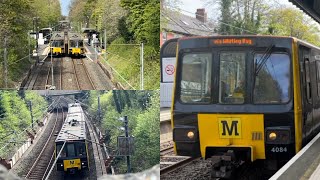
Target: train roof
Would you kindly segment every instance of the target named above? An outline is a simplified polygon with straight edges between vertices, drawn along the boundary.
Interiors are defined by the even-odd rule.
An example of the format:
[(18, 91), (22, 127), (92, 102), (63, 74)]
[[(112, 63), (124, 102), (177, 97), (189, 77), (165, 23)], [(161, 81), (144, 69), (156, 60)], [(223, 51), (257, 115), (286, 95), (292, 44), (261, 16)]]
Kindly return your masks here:
[(58, 40), (64, 40), (64, 33), (54, 33), (52, 37), (51, 36), (51, 41)]
[(82, 36), (78, 33), (69, 33), (68, 36), (69, 39), (72, 40), (83, 40)]
[(76, 105), (74, 104), (68, 104), (68, 108), (69, 107), (67, 116), (59, 133), (55, 142), (72, 141), (81, 141), (86, 139), (86, 138), (85, 117), (83, 112), (81, 106), (76, 103)]

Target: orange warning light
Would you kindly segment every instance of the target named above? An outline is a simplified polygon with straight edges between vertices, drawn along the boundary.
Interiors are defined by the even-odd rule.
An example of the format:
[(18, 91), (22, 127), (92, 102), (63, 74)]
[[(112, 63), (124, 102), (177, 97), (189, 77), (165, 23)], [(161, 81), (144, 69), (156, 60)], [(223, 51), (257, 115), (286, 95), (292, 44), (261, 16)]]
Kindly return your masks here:
[(214, 45), (253, 45), (253, 41), (252, 39), (244, 38), (226, 38), (222, 39), (214, 39), (213, 42)]

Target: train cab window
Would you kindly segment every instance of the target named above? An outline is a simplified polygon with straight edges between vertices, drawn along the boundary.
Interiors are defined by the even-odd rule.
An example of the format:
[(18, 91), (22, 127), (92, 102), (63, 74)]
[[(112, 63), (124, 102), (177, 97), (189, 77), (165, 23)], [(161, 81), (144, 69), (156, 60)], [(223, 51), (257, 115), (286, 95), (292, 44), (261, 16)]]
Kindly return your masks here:
[(211, 96), (211, 85), (212, 53), (191, 53), (183, 56), (182, 65), (181, 79), (180, 88), (180, 98), (183, 103), (206, 103), (210, 102)]
[(77, 149), (76, 147), (77, 151), (77, 155), (80, 156), (86, 156), (86, 150), (85, 143), (83, 142), (79, 143), (77, 143)]
[(219, 93), (219, 102), (225, 104), (240, 104), (244, 103), (245, 91), (246, 87), (245, 86), (245, 58), (246, 54), (243, 52), (224, 52), (220, 54), (220, 70)]
[(67, 144), (67, 147), (68, 157), (72, 157), (76, 156), (75, 151), (75, 149), (74, 144)]
[[(58, 156), (59, 151), (60, 152), (62, 145), (57, 145), (56, 153)], [(65, 148), (64, 148), (61, 153), (60, 156), (61, 157), (66, 157), (66, 153)]]
[(52, 43), (52, 47), (59, 47), (63, 46), (63, 41), (53, 41)]
[(262, 69), (256, 73), (254, 83), (255, 84), (253, 97), (254, 103), (259, 104), (265, 104), (274, 103), (276, 104), (281, 103), (285, 103), (289, 101), (290, 75), (290, 60), (288, 54), (278, 53), (272, 53), (270, 57), (263, 62), (259, 62), (264, 54), (255, 54), (254, 58), (256, 66), (260, 63), (265, 63), (261, 65)]

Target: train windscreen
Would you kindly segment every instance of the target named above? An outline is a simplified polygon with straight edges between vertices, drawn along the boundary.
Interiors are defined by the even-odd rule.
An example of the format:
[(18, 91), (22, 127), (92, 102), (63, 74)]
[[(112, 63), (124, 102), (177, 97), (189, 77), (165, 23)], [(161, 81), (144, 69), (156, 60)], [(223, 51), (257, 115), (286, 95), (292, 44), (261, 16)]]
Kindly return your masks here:
[[(231, 51), (225, 50), (217, 52), (189, 52), (182, 55), (179, 59), (181, 68), (177, 78), (178, 82), (178, 88), (181, 102), (187, 104), (206, 104), (210, 103), (229, 104), (242, 104), (246, 103), (257, 104), (286, 104), (290, 99), (290, 83), (291, 79), (290, 62), (290, 56), (284, 52), (273, 51), (271, 47), (268, 53), (255, 52), (247, 50)], [(214, 72), (214, 70), (219, 70), (219, 72)], [(213, 81), (215, 77), (217, 81)]]
[(212, 53), (190, 53), (192, 54), (187, 54), (183, 57), (182, 70), (182, 77), (180, 86), (181, 92), (180, 98), (182, 102), (187, 103), (201, 103), (210, 101), (211, 93), (211, 75), (212, 67), (211, 69), (212, 59)]
[[(261, 65), (262, 68), (256, 74), (255, 78), (254, 97), (253, 99), (255, 104), (278, 103), (284, 103), (288, 102), (290, 98), (289, 94), (290, 84), (290, 60), (288, 55), (283, 53), (272, 53), (268, 59)], [(260, 65), (259, 64), (259, 60), (264, 54), (255, 54), (255, 58), (254, 56), (256, 66)]]

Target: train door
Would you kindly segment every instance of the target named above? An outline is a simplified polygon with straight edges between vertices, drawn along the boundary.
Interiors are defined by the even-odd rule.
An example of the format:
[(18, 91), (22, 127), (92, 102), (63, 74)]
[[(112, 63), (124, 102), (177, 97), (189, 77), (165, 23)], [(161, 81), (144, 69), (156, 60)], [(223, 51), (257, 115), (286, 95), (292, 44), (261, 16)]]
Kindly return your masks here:
[(320, 124), (320, 55), (320, 51), (313, 49), (312, 53), (311, 53), (314, 65), (313, 63), (313, 67), (312, 65), (314, 72), (311, 73), (316, 75), (313, 76), (314, 88), (314, 97), (313, 112), (314, 110), (313, 117), (313, 121), (314, 125), (313, 126), (313, 130), (315, 135), (319, 132)]
[(313, 115), (313, 108), (312, 95), (312, 91), (310, 73), (310, 49), (304, 46), (300, 45), (299, 46), (299, 59), (300, 63), (301, 81), (301, 95), (303, 107), (302, 109), (303, 113), (302, 112), (303, 118), (303, 136), (311, 138), (313, 121), (312, 123)]

